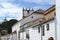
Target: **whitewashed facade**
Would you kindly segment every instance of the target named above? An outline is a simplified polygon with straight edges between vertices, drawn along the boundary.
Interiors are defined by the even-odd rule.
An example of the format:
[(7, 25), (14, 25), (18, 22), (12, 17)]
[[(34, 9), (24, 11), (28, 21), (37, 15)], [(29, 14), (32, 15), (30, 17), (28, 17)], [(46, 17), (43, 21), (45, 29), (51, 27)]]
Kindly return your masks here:
[[(25, 18), (25, 19), (23, 19), (21, 23), (22, 25), (21, 25), (21, 28), (23, 30), (22, 34), (24, 37), (22, 38), (22, 40), (27, 40), (27, 38), (26, 38), (26, 34), (29, 34), (29, 39), (28, 40), (56, 40), (56, 19), (55, 19), (55, 6), (53, 6), (49, 9), (47, 11), (45, 11), (44, 15), (41, 16), (41, 14), (38, 14), (37, 13), (36, 14), (34, 13), (33, 14)], [(38, 20), (42, 18), (43, 20), (42, 22), (45, 24), (43, 24), (40, 22), (41, 24), (39, 26), (38, 23), (37, 23), (37, 26), (36, 26), (36, 23), (33, 22), (37, 22), (35, 20), (39, 19)], [(32, 19), (30, 19), (30, 16), (34, 15)], [(48, 28), (47, 26), (47, 24), (49, 25), (49, 29), (47, 29)], [(46, 23), (44, 23), (46, 19)], [(46, 17), (45, 17), (45, 14), (46, 14)], [(32, 26), (35, 25), (35, 27)], [(46, 13), (48, 13), (48, 15)], [(44, 20), (43, 18), (45, 18)], [(44, 25), (44, 28), (43, 28)], [(23, 21), (23, 20), (25, 20)], [(49, 20), (51, 20), (49, 21)], [(33, 21), (31, 22), (31, 21)], [(37, 15), (36, 15), (37, 14)], [(36, 15), (36, 16), (35, 15)], [(41, 20), (40, 20), (41, 21)], [(41, 25), (42, 24), (42, 25)], [(44, 30), (44, 31), (43, 31)]]
[[(41, 26), (45, 25), (44, 26), (44, 36), (42, 36), (42, 38), (43, 40), (47, 40), (51, 37), (53, 37), (54, 40), (56, 40), (56, 32), (55, 34), (56, 30), (56, 26), (54, 25), (56, 25), (55, 20), (53, 20), (51, 21), (46, 23)], [(49, 24), (49, 29), (47, 31), (47, 24)]]
[[(40, 10), (38, 10), (34, 12), (29, 16), (21, 20), (23, 21), (19, 22), (21, 23), (20, 28), (20, 29), (24, 31), (20, 33), (20, 38), (22, 36), (21, 40), (39, 40), (37, 39), (41, 40), (40, 36), (38, 36), (42, 34), (38, 33), (38, 27), (34, 28), (31, 27), (34, 27), (29, 25), (33, 25), (36, 20), (41, 19), (45, 16), (43, 14), (44, 12), (45, 11), (38, 9)], [(27, 37), (27, 33), (29, 37), (28, 39)], [(26, 14), (28, 15), (30, 14), (28, 13)], [(23, 13), (25, 14), (27, 13)], [(24, 16), (26, 15), (22, 15)], [(32, 35), (33, 35), (33, 36), (32, 37)]]
[[(52, 37), (53, 39), (54, 40), (56, 40), (56, 20), (54, 12), (55, 14), (55, 6), (54, 6), (50, 8), (44, 12), (45, 11), (38, 9), (40, 10), (35, 11), (33, 10), (29, 10), (25, 9), (27, 10), (23, 9), (23, 19), (22, 19), (18, 22), (12, 27), (12, 36), (13, 40), (53, 40), (51, 39)], [(43, 28), (43, 26), (44, 26), (44, 27)]]
[(13, 24), (12, 31), (12, 39), (15, 40), (20, 40), (18, 39), (19, 35), (20, 27), (20, 22), (21, 20), (18, 22), (14, 25)]
[(46, 11), (44, 14), (47, 14), (45, 15), (45, 18), (47, 20), (45, 23), (42, 24), (42, 26), (44, 26), (44, 28), (43, 29), (41, 27), (42, 31), (43, 31), (43, 29), (44, 29), (44, 35), (43, 35), (43, 32), (42, 33), (43, 36), (42, 36), (42, 40), (57, 40), (57, 26), (56, 26), (56, 13), (55, 13), (55, 5), (53, 5), (50, 9), (48, 9), (48, 11)]

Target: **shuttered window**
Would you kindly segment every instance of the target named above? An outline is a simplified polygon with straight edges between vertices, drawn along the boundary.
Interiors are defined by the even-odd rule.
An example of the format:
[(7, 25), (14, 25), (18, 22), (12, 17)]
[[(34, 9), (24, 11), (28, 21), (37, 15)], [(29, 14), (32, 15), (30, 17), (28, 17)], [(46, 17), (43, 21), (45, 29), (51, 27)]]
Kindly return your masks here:
[(40, 27), (38, 27), (38, 33), (40, 33)]
[(56, 16), (56, 13), (54, 13), (54, 16)]
[(49, 24), (47, 24), (47, 32), (49, 29)]
[(44, 32), (45, 29), (43, 24), (42, 28), (43, 32), (43, 37), (45, 34), (45, 30)]

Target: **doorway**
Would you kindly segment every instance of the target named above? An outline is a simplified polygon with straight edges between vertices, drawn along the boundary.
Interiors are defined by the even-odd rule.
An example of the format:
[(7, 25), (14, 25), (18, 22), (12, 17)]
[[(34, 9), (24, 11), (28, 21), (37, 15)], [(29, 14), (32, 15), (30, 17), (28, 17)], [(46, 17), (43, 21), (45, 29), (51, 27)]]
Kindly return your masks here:
[(55, 40), (53, 39), (55, 38), (51, 37), (47, 40)]

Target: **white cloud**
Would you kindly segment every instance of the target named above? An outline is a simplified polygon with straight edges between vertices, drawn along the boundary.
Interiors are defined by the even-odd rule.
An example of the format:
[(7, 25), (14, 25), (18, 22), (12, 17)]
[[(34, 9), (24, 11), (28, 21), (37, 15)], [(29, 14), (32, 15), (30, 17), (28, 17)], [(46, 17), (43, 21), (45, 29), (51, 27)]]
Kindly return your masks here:
[(12, 5), (11, 3), (3, 2), (0, 4), (5, 8), (11, 8), (15, 6), (17, 5)]
[(24, 0), (25, 2), (29, 2), (34, 3), (43, 4), (47, 3), (53, 5), (51, 4), (55, 4), (55, 0)]
[(43, 1), (41, 0), (25, 0), (24, 1), (28, 2), (39, 3)]
[(5, 3), (1, 3), (1, 7), (2, 6), (4, 7), (0, 9), (0, 17), (4, 17), (2, 18), (7, 17), (8, 20), (12, 19), (16, 19), (20, 20), (22, 17), (22, 7), (18, 7), (17, 5), (14, 5), (10, 3), (4, 2)]
[(0, 2), (7, 2), (11, 1), (11, 2), (16, 0), (0, 0)]
[[(19, 20), (22, 16), (22, 7), (18, 7), (18, 6), (11, 3), (8, 3), (9, 1), (12, 2), (17, 0), (0, 0), (0, 17), (3, 17), (3, 18), (6, 17), (8, 18), (6, 19), (9, 19), (14, 18)], [(25, 2), (36, 3), (41, 4), (50, 3), (48, 4), (53, 4), (55, 0), (50, 1), (52, 0), (22, 0)], [(36, 9), (41, 8), (37, 6), (37, 8), (35, 5), (34, 9)], [(2, 7), (4, 8), (1, 8)], [(1, 18), (0, 18), (0, 19), (1, 19)]]

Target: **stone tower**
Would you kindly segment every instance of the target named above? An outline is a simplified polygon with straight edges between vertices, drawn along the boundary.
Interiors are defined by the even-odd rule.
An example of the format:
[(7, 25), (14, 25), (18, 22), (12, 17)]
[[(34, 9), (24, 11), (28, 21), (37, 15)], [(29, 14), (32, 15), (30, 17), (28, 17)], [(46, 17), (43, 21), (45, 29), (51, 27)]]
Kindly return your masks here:
[(26, 8), (25, 10), (23, 7), (23, 18), (25, 18), (32, 14), (34, 12), (33, 8), (32, 10)]

